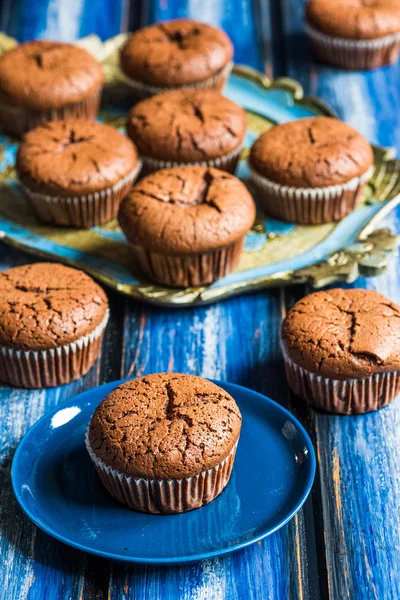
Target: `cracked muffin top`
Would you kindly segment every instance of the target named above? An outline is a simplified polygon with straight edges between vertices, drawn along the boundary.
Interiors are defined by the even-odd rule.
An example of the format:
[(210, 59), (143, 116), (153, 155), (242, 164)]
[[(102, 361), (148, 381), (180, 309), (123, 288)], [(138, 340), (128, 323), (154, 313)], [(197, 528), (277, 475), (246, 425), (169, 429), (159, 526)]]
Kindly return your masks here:
[(73, 194), (86, 194), (105, 189), (115, 184), (138, 167), (138, 153), (132, 141), (112, 127), (98, 122), (79, 119), (61, 121), (53, 121), (40, 126), (26, 134), (17, 154), (16, 167), (18, 176), (26, 186), (38, 192), (69, 196)]
[(254, 223), (256, 211), (254, 202), (248, 190), (240, 180), (226, 172), (211, 168), (185, 166), (157, 171), (149, 175), (136, 184), (121, 204), (118, 217), (119, 223), (129, 242), (157, 252), (164, 252), (177, 255), (198, 253), (225, 246), (238, 240), (245, 235)]
[(157, 159), (178, 162), (199, 162), (223, 156), (238, 148), (242, 144), (246, 129), (246, 116), (243, 109), (214, 90), (175, 90), (151, 97), (137, 104), (131, 111), (128, 118), (127, 127), (128, 134), (143, 155)]
[(306, 7), (306, 17), (309, 23), (324, 33), (333, 36), (359, 40), (380, 38), (400, 31), (400, 0), (310, 0)]
[(89, 427), (89, 443), (94, 454), (107, 465), (117, 469), (128, 476), (140, 476), (152, 479), (178, 479), (192, 476), (214, 467), (225, 459), (234, 447), (239, 437), (241, 425), (241, 414), (234, 399), (225, 390), (210, 382), (197, 376), (169, 373), (159, 373), (128, 381), (117, 388), (102, 401), (95, 411)]
[(0, 93), (12, 104), (39, 111), (57, 108), (80, 101), (88, 96), (97, 92), (103, 81), (103, 73), (101, 65), (85, 50), (75, 45), (49, 41), (32, 41), (20, 45), (0, 56)]
[(184, 19), (178, 19), (153, 25), (140, 29), (130, 37), (121, 52), (120, 61), (123, 72), (131, 78), (153, 86), (164, 88), (188, 85), (205, 80), (221, 71), (233, 59), (233, 46), (228, 36), (220, 29), (200, 22)]
[(249, 163), (258, 173), (277, 183), (290, 186), (314, 188), (346, 183), (366, 173), (373, 164), (373, 153), (370, 145), (365, 138), (354, 129), (338, 119), (323, 116), (302, 119), (276, 126), (262, 134), (251, 148)]
[(326, 377), (339, 380), (351, 378), (365, 378), (376, 373), (400, 370), (400, 307), (376, 291), (360, 289), (334, 289), (312, 293), (296, 303), (284, 319), (281, 332), (283, 348), (292, 361), (311, 372)]
[(37, 263), (5, 270), (0, 273), (0, 345), (25, 350), (41, 350), (54, 348), (71, 343), (92, 332), (105, 318), (108, 306), (108, 300), (102, 288), (90, 277), (79, 270), (54, 263)]

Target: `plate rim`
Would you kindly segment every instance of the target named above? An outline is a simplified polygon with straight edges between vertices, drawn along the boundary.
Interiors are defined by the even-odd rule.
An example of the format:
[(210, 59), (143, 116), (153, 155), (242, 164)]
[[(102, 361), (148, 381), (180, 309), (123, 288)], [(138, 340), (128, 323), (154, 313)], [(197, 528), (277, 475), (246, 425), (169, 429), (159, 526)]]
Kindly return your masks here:
[(316, 471), (316, 456), (313, 444), (310, 436), (303, 425), (291, 412), (276, 401), (261, 393), (241, 385), (225, 381), (217, 380), (210, 378), (204, 378), (222, 387), (226, 385), (231, 388), (257, 396), (260, 401), (265, 402), (274, 408), (280, 410), (295, 426), (300, 431), (308, 450), (308, 472), (304, 487), (298, 500), (291, 510), (271, 529), (231, 546), (211, 551), (185, 556), (163, 558), (159, 557), (144, 558), (137, 556), (129, 556), (96, 549), (67, 538), (37, 517), (32, 512), (23, 501), (19, 491), (20, 487), (17, 482), (20, 457), (26, 442), (36, 429), (60, 410), (78, 399), (79, 404), (84, 403), (86, 398), (91, 396), (93, 392), (107, 388), (111, 390), (125, 382), (136, 378), (129, 377), (123, 379), (112, 381), (90, 389), (73, 396), (61, 403), (45, 414), (29, 428), (18, 444), (12, 460), (11, 471), (11, 482), (14, 495), (21, 509), (34, 525), (55, 539), (69, 546), (84, 552), (107, 559), (133, 564), (166, 566), (185, 564), (225, 556), (254, 544), (271, 535), (286, 525), (300, 510), (309, 496), (314, 482)]

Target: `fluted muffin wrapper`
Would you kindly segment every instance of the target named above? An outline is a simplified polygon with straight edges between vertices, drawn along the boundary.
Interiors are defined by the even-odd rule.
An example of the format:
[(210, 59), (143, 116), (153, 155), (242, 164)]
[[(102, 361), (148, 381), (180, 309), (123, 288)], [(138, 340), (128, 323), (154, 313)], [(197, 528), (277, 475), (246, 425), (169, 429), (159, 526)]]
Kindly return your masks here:
[(387, 405), (400, 393), (400, 371), (393, 371), (377, 373), (365, 378), (359, 379), (354, 378), (345, 380), (338, 380), (325, 377), (311, 372), (297, 364), (289, 356), (282, 344), (286, 375), (289, 386), (296, 395), (315, 407), (329, 412), (348, 415), (353, 414), (362, 414), (377, 410)]
[(34, 110), (11, 104), (4, 97), (0, 95), (0, 122), (5, 131), (10, 134), (21, 138), (26, 132), (42, 124), (50, 121), (79, 118), (92, 120), (96, 119), (99, 109), (101, 94), (101, 87), (96, 92), (90, 95), (78, 102), (66, 104), (58, 108), (42, 110)]
[(21, 185), (28, 197), (38, 219), (43, 223), (87, 229), (108, 222), (117, 215), (120, 203), (130, 190), (141, 169), (140, 161), (133, 170), (111, 187), (85, 195), (68, 197), (39, 193), (29, 188), (28, 184), (21, 181)]
[(162, 87), (153, 86), (131, 78), (121, 71), (122, 76), (121, 78), (130, 91), (129, 95), (132, 102), (135, 103), (152, 96), (169, 91), (181, 89), (184, 90), (199, 89), (222, 90), (233, 68), (233, 62), (229, 62), (223, 69), (206, 79), (194, 83), (180, 86)]
[(130, 244), (134, 258), (140, 265), (145, 274), (158, 283), (169, 287), (186, 288), (207, 285), (229, 274), (238, 264), (243, 247), (245, 237), (224, 247), (202, 253), (189, 255), (181, 255), (163, 254), (152, 251), (138, 245)]
[(176, 161), (159, 160), (145, 155), (141, 155), (141, 159), (143, 163), (143, 169), (141, 175), (144, 176), (161, 169), (188, 166), (199, 166), (219, 169), (233, 174), (235, 172), (242, 148), (240, 144), (239, 146), (230, 152), (219, 157), (213, 158), (203, 161), (184, 162)]
[(373, 166), (360, 176), (353, 178), (344, 184), (315, 188), (303, 188), (285, 185), (275, 182), (257, 172), (249, 163), (249, 170), (257, 192), (257, 196), (266, 213), (278, 219), (301, 224), (318, 224), (339, 221), (355, 209), (361, 197), (365, 186), (373, 173)]
[(316, 29), (308, 23), (306, 23), (306, 31), (310, 37), (315, 54), (322, 61), (349, 70), (368, 70), (394, 63), (398, 57), (400, 46), (400, 32), (379, 38), (364, 40), (349, 39), (331, 36)]
[(66, 384), (86, 374), (92, 367), (99, 354), (104, 333), (109, 317), (108, 308), (106, 314), (101, 323), (90, 333), (69, 344), (46, 350), (23, 350), (5, 346), (0, 346), (0, 380), (15, 387), (30, 388), (40, 388), (54, 387)]
[(187, 512), (205, 505), (214, 500), (224, 489), (229, 481), (233, 467), (238, 441), (234, 446), (226, 458), (216, 466), (193, 476), (181, 479), (150, 479), (142, 477), (127, 476), (122, 472), (107, 465), (92, 451), (87, 432), (86, 437), (86, 447), (97, 472), (104, 486), (113, 498), (132, 509), (142, 512), (156, 514), (170, 514)]

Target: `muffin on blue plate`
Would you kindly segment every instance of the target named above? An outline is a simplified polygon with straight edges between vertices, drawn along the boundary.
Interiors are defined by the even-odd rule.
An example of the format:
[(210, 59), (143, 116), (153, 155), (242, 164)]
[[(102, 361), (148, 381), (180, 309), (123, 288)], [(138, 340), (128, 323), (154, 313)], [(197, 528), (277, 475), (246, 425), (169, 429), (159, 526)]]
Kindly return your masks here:
[(198, 508), (214, 500), (228, 484), (233, 465), (241, 427), (241, 415), (234, 399), (222, 388), (202, 378), (189, 375), (170, 373), (158, 373), (132, 380), (121, 385), (108, 395), (96, 409), (89, 425), (86, 441), (88, 451), (103, 485), (115, 499), (133, 509), (149, 513), (179, 513)]

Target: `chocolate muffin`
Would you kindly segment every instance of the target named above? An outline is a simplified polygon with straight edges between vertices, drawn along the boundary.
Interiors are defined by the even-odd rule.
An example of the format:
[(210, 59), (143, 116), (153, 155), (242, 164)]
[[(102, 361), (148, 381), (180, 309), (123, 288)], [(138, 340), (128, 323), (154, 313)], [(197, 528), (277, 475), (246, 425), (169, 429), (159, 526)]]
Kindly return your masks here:
[(398, 57), (400, 45), (400, 0), (331, 0), (310, 0), (306, 6), (306, 28), (310, 36), (316, 56), (324, 62), (347, 69), (371, 69), (395, 62)]
[(88, 451), (103, 484), (114, 498), (135, 510), (151, 513), (182, 513), (200, 507), (214, 500), (227, 485), (231, 474), (241, 427), (241, 415), (235, 401), (225, 390), (202, 378), (189, 375), (169, 373), (158, 373), (129, 381), (119, 386), (100, 403), (91, 420), (86, 441)]
[(198, 286), (208, 284), (228, 274), (238, 263), (245, 237), (255, 220), (255, 207), (253, 199), (242, 182), (235, 177), (217, 169), (202, 167), (179, 167), (155, 172), (141, 180), (122, 203), (119, 212), (119, 223), (131, 246), (135, 260), (150, 277), (160, 284), (176, 287)]
[(128, 118), (127, 133), (137, 146), (143, 160), (144, 170), (148, 173), (158, 169), (186, 164), (195, 164), (219, 168), (231, 172), (235, 170), (246, 130), (246, 116), (244, 110), (214, 90), (179, 90), (164, 93), (141, 102), (132, 109)]
[(289, 385), (296, 394), (315, 406), (331, 412), (346, 414), (364, 413), (376, 410), (391, 402), (400, 391), (400, 308), (378, 292), (361, 289), (334, 289), (312, 293), (295, 304), (283, 321), (281, 336), (286, 373)]
[(112, 127), (101, 123), (80, 119), (70, 119), (47, 123), (27, 133), (18, 151), (16, 163), (17, 174), (26, 192), (39, 219), (45, 223), (67, 226), (87, 228), (107, 222), (117, 214), (120, 202), (130, 189), (140, 170), (140, 164), (137, 150), (132, 141)]
[(49, 41), (32, 41), (20, 45), (0, 56), (0, 122), (5, 130), (12, 135), (20, 136), (29, 130), (44, 122), (70, 118), (80, 118), (95, 119), (97, 115), (103, 78), (102, 66), (86, 51), (74, 45)]
[(232, 68), (233, 46), (228, 36), (220, 29), (203, 23), (186, 19), (178, 19), (148, 26), (139, 30), (131, 35), (121, 52), (120, 59), (121, 68), (132, 91), (132, 99), (136, 101), (172, 89), (204, 88), (221, 90)]
[(108, 318), (108, 302), (104, 291), (87, 275), (81, 271), (60, 264), (46, 263), (38, 263), (5, 270), (0, 274), (0, 380), (13, 386), (29, 388), (41, 388), (62, 385), (82, 376), (92, 367), (100, 351), (103, 336)]
[(277, 219), (303, 224), (317, 224), (341, 220), (354, 209), (362, 196), (364, 188), (372, 173), (373, 161), (373, 153), (370, 145), (361, 134), (340, 120), (322, 116), (302, 119), (276, 126), (261, 135), (256, 141), (251, 149), (249, 160), (249, 168), (261, 202), (266, 212)]

